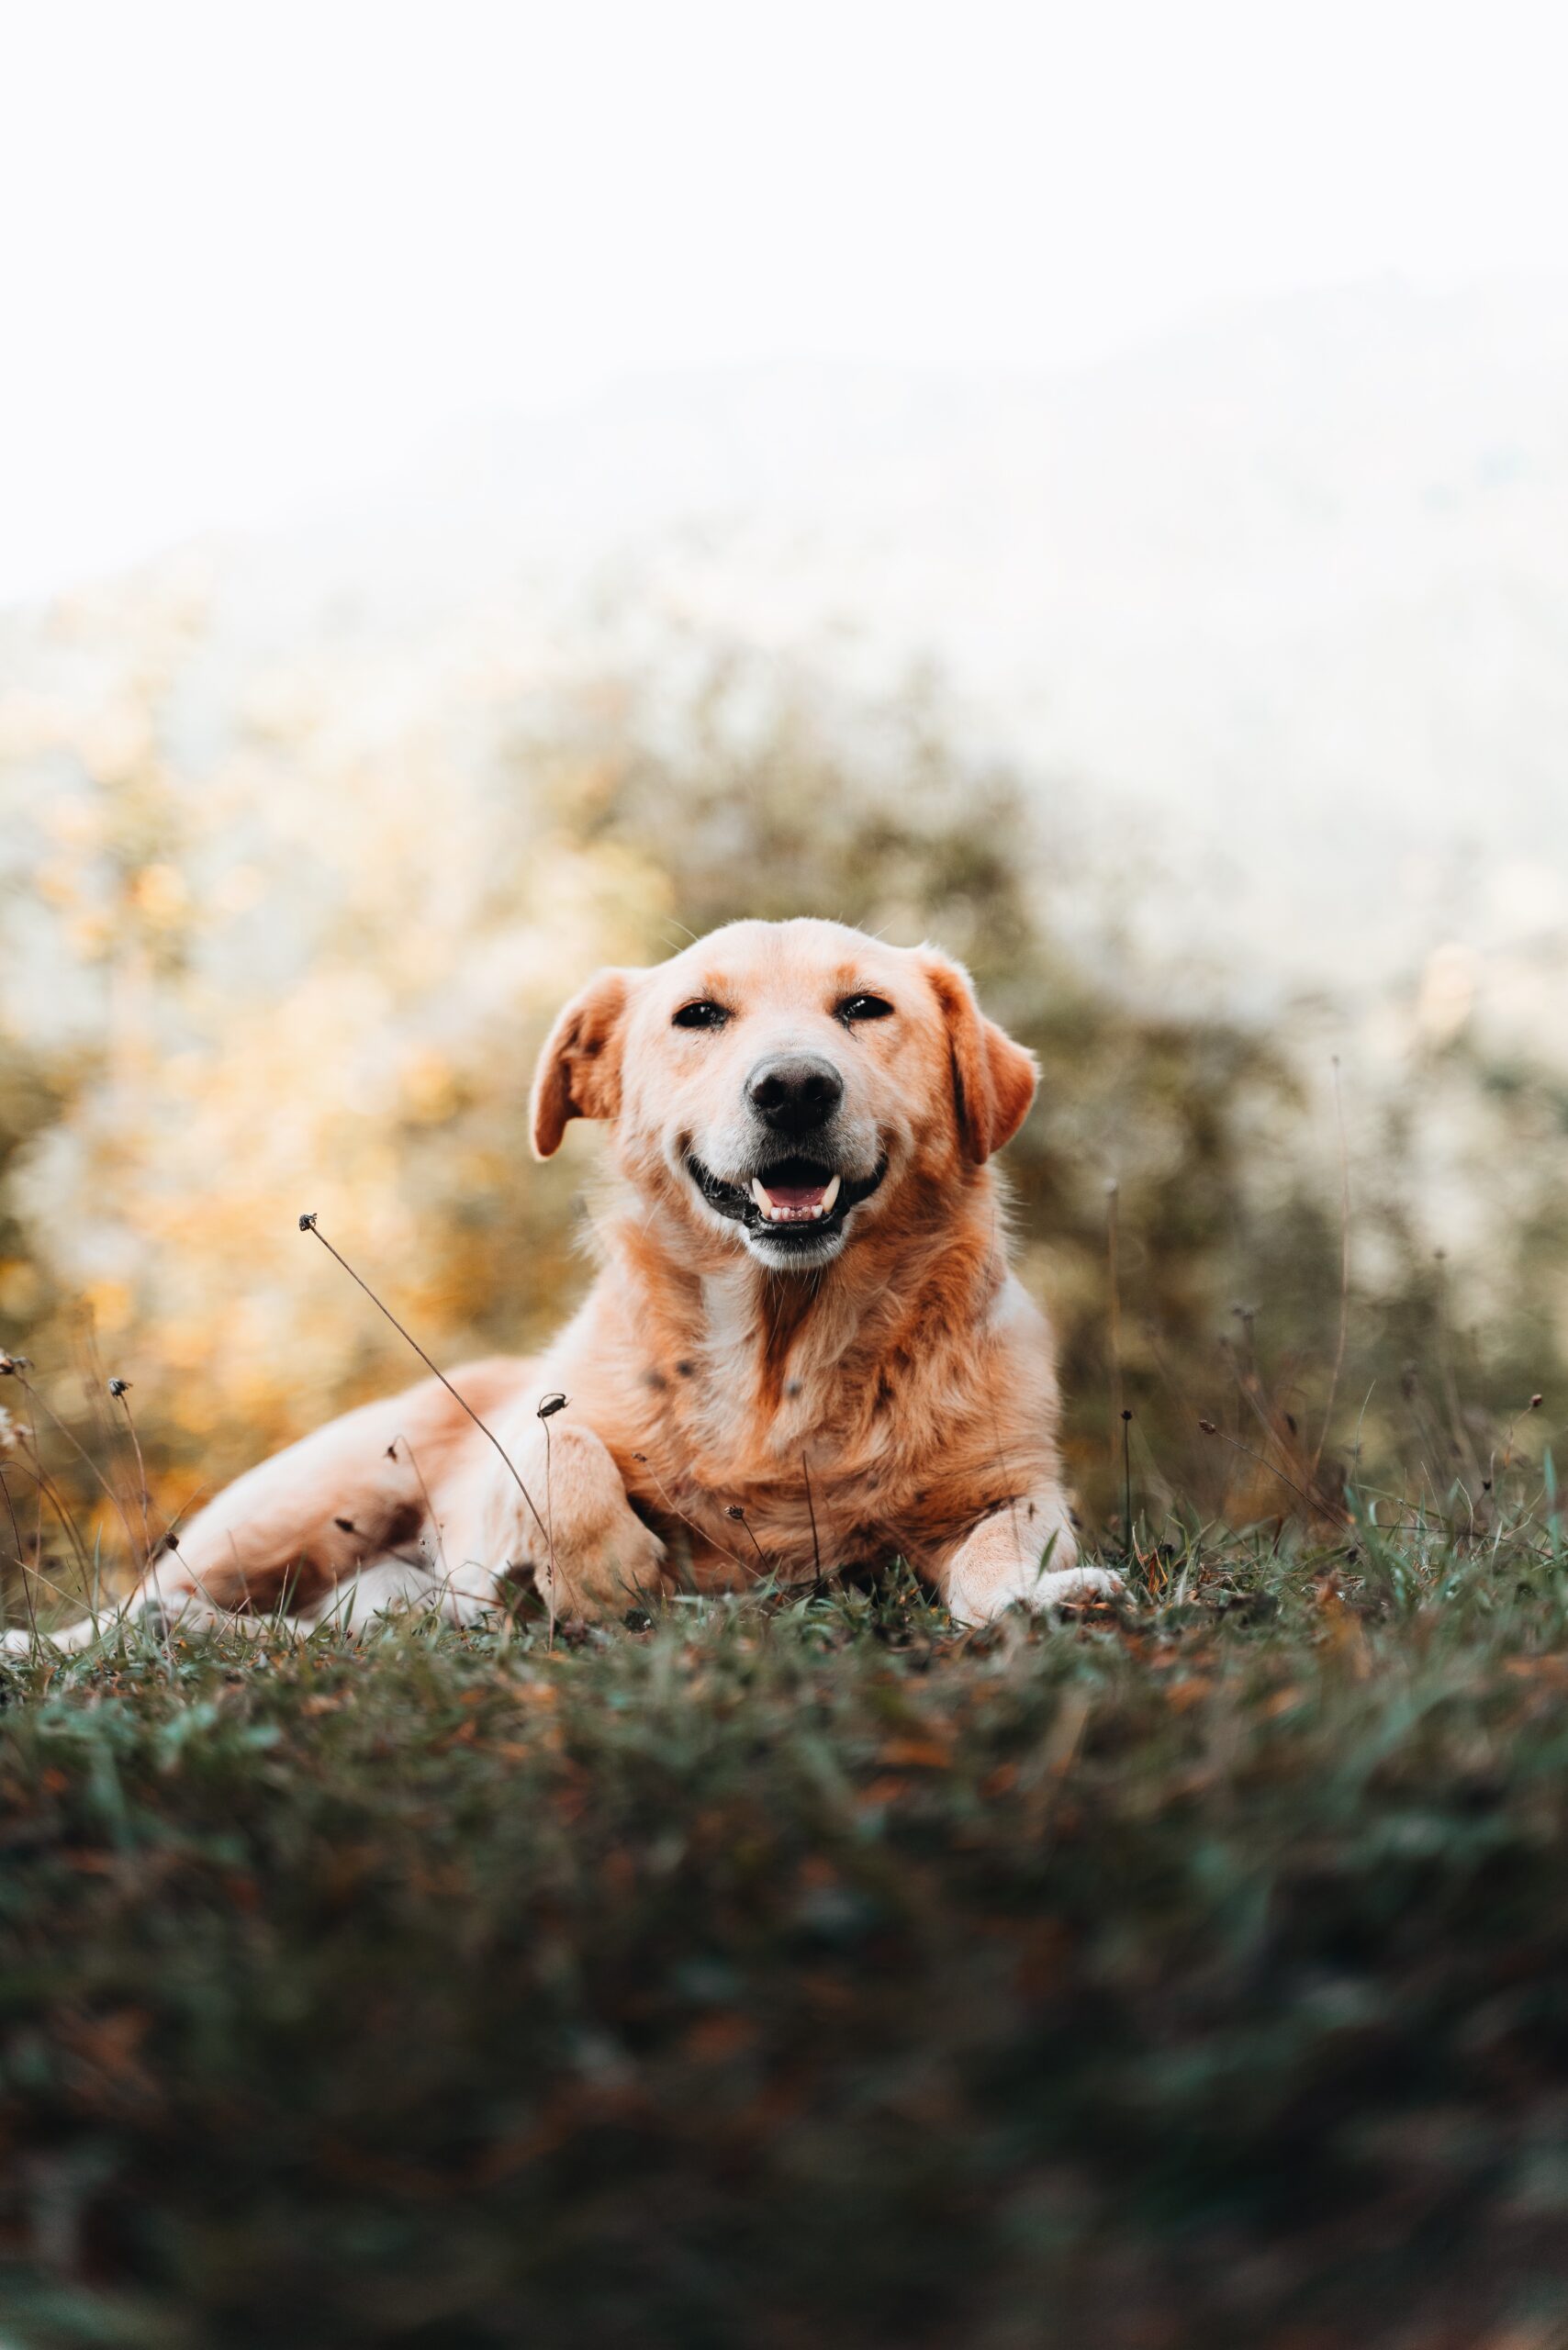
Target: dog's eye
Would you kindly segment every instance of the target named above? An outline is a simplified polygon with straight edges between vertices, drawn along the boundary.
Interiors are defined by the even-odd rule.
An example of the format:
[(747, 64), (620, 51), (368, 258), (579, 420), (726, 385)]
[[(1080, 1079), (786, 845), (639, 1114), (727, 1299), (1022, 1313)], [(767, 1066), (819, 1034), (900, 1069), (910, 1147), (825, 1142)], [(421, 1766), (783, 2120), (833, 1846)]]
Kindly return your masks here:
[(685, 1028), (718, 1028), (727, 1024), (732, 1015), (726, 1008), (712, 1001), (701, 1000), (684, 1004), (674, 1015), (673, 1024)]
[(887, 1001), (874, 994), (862, 993), (848, 998), (838, 1006), (838, 1016), (846, 1024), (883, 1019), (891, 1016), (894, 1008)]

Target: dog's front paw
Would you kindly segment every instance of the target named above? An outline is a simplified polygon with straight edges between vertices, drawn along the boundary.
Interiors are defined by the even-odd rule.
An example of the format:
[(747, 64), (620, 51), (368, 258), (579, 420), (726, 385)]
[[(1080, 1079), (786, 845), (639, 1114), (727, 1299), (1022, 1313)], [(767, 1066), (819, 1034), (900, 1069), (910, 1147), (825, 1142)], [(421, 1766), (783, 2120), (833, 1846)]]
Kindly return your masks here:
[(518, 1464), (515, 1483), (495, 1479), (474, 1552), (503, 1578), (527, 1571), (554, 1618), (582, 1619), (621, 1613), (664, 1587), (665, 1545), (632, 1507), (620, 1471), (602, 1440), (591, 1427), (555, 1420), (554, 1435), (546, 1440), (550, 1424), (531, 1414), (526, 1423), (503, 1429), (510, 1460)]
[(558, 1544), (535, 1567), (536, 1584), (554, 1617), (590, 1620), (607, 1614), (617, 1614), (659, 1593), (664, 1586), (665, 1543), (623, 1505), (599, 1539), (585, 1543), (581, 1538)]
[[(1072, 1530), (1059, 1501), (1005, 1506), (980, 1523), (948, 1562), (942, 1593), (954, 1621), (968, 1628), (989, 1624), (1014, 1604), (1040, 1612), (1055, 1606), (1115, 1595), (1125, 1587), (1114, 1571), (1078, 1564)], [(1036, 1532), (1042, 1522), (1052, 1525), (1048, 1543), (1043, 1550), (1035, 1548)]]
[(1030, 1593), (1023, 1595), (1030, 1606), (1040, 1608), (1093, 1599), (1113, 1597), (1126, 1591), (1125, 1579), (1113, 1570), (1078, 1565), (1058, 1572), (1045, 1571), (1037, 1576)]

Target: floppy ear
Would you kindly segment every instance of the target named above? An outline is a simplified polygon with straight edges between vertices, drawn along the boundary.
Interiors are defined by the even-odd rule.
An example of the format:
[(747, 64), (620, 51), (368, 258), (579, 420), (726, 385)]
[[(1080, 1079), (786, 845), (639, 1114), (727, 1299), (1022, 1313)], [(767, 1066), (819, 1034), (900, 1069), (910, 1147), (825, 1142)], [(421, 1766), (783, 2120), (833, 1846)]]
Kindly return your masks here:
[(631, 974), (609, 968), (598, 974), (561, 1012), (543, 1049), (535, 1070), (531, 1101), (531, 1131), (533, 1154), (543, 1160), (559, 1148), (566, 1124), (575, 1117), (612, 1119), (621, 1109), (622, 1026), (630, 994)]
[(1034, 1057), (980, 1013), (968, 975), (960, 967), (935, 955), (926, 957), (926, 970), (946, 1024), (952, 1081), (959, 1140), (967, 1158), (980, 1165), (1012, 1138), (1023, 1123), (1034, 1097), (1038, 1075)]

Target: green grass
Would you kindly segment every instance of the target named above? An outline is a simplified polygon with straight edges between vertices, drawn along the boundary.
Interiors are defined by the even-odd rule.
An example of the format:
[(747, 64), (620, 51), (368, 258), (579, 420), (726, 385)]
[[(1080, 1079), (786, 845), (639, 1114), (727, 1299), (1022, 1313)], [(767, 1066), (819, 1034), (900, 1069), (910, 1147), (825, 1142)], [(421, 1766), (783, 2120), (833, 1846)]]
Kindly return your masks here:
[(1313, 1553), (1232, 1537), (1164, 1559), (1126, 1609), (959, 1639), (908, 1583), (791, 1605), (675, 1603), (655, 1624), (548, 1645), (542, 1625), (495, 1637), (396, 1628), (361, 1646), (176, 1639), (8, 1671), (0, 1745), (0, 2339), (32, 2345), (653, 2345), (742, 2350), (1203, 2344), (1548, 2344), (1568, 2336), (1568, 1572), (1539, 1528), (1456, 1545), (1436, 1526)]

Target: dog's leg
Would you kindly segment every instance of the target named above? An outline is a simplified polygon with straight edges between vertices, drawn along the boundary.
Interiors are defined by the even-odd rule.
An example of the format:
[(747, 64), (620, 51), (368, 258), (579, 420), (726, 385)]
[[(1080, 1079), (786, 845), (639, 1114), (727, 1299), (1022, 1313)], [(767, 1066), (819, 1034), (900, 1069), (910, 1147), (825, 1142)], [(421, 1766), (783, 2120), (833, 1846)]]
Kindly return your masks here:
[[(37, 1631), (36, 1645), (64, 1652), (77, 1652), (120, 1630), (136, 1627), (151, 1639), (161, 1639), (174, 1627), (189, 1629), (205, 1623), (221, 1622), (261, 1632), (271, 1618), (256, 1616), (235, 1617), (192, 1581), (185, 1561), (172, 1551), (155, 1562), (131, 1594), (70, 1625)], [(30, 1628), (12, 1626), (0, 1638), (0, 1652), (25, 1653), (35, 1648), (35, 1635)]]
[(330, 1627), (342, 1637), (357, 1638), (388, 1616), (443, 1615), (450, 1620), (466, 1623), (505, 1605), (496, 1576), (473, 1574), (469, 1579), (474, 1587), (458, 1595), (452, 1577), (444, 1576), (431, 1561), (398, 1557), (371, 1562), (346, 1578), (312, 1607), (302, 1620), (308, 1628)]
[(611, 1454), (592, 1428), (556, 1419), (547, 1428), (532, 1411), (516, 1414), (497, 1431), (529, 1498), (498, 1460), (489, 1467), (470, 1531), (454, 1528), (447, 1536), (454, 1606), (461, 1608), (487, 1570), (493, 1581), (530, 1571), (554, 1616), (591, 1617), (620, 1610), (663, 1589), (664, 1542), (633, 1513)]
[(990, 1622), (1016, 1602), (1039, 1612), (1064, 1602), (1113, 1595), (1123, 1588), (1122, 1579), (1112, 1571), (1079, 1565), (1076, 1543), (1060, 1492), (1047, 1489), (1004, 1505), (983, 1518), (939, 1567), (936, 1578), (939, 1592), (956, 1622), (975, 1627)]
[[(482, 1439), (440, 1382), (432, 1382), (348, 1414), (244, 1474), (197, 1515), (126, 1600), (41, 1639), (59, 1650), (81, 1650), (122, 1621), (146, 1619), (151, 1629), (238, 1617), (250, 1627), (279, 1616), (304, 1619), (318, 1612), (341, 1583), (395, 1552), (438, 1579), (443, 1565), (442, 1526), (450, 1490), (466, 1482), (468, 1458)], [(515, 1392), (521, 1365), (483, 1364), (467, 1367), (454, 1376), (486, 1410)], [(13, 1627), (4, 1643), (15, 1651), (32, 1646), (31, 1631)]]

